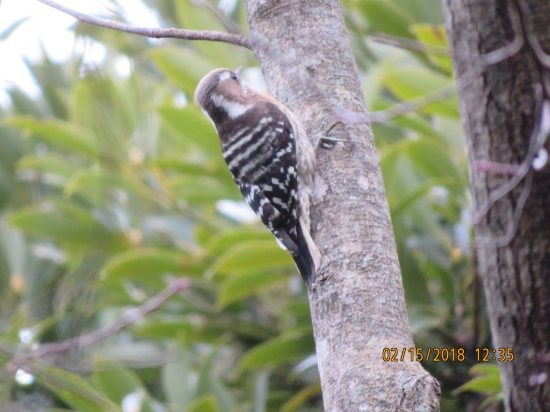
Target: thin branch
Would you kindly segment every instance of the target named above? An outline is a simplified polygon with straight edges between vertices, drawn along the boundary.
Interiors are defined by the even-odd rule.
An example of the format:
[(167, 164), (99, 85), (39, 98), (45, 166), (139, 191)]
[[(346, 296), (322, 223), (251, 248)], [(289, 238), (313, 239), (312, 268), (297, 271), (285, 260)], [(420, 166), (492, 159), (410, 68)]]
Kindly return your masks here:
[(384, 123), (396, 117), (413, 113), (427, 106), (447, 99), (453, 96), (457, 93), (457, 88), (454, 84), (447, 87), (406, 102), (398, 103), (389, 109), (372, 112), (370, 115), (370, 119), (371, 123)]
[(525, 40), (523, 36), (523, 26), (517, 9), (512, 9), (510, 2), (508, 4), (509, 17), (511, 21), (514, 34), (514, 40), (505, 46), (491, 52), (481, 55), (476, 63), (477, 65), (488, 66), (498, 63), (518, 53), (525, 43)]
[(253, 50), (252, 42), (249, 38), (237, 34), (212, 31), (205, 31), (169, 28), (152, 28), (140, 27), (88, 15), (74, 10), (50, 0), (36, 0), (40, 2), (74, 17), (80, 22), (108, 28), (115, 30), (144, 36), (152, 38), (176, 38), (190, 40), (198, 40), (223, 42), (240, 46), (248, 49)]
[(86, 334), (57, 343), (49, 343), (40, 346), (36, 349), (18, 356), (7, 364), (6, 371), (11, 372), (19, 368), (22, 364), (51, 355), (82, 347), (91, 345), (112, 335), (149, 313), (157, 309), (165, 303), (171, 296), (188, 288), (191, 282), (186, 278), (181, 278), (172, 282), (163, 290), (140, 306), (130, 311), (124, 315), (118, 320), (112, 324), (98, 329)]
[(521, 173), (521, 166), (516, 164), (512, 164), (495, 162), (484, 159), (479, 160), (475, 161), (473, 165), (476, 170), (480, 170), (494, 173), (512, 175), (517, 175)]
[(475, 54), (456, 49), (433, 45), (416, 40), (383, 34), (369, 36), (369, 39), (377, 43), (384, 44), (399, 48), (422, 52), (427, 55), (431, 55), (447, 57), (450, 56), (456, 59), (461, 58), (466, 58), (475, 59), (475, 65), (488, 66), (498, 63), (512, 56), (518, 52), (524, 44), (524, 41), (517, 15), (513, 15), (512, 22), (517, 34), (512, 42), (494, 51), (483, 54)]
[[(540, 108), (536, 126), (533, 131), (527, 153), (524, 159), (519, 165), (515, 165), (517, 170), (508, 181), (489, 193), (488, 199), (480, 205), (476, 207), (474, 218), (475, 224), (479, 223), (493, 205), (496, 202), (516, 187), (531, 169), (534, 158), (544, 145), (550, 133), (550, 101), (545, 101), (538, 104)], [(542, 86), (537, 89), (537, 95), (541, 97), (542, 91)]]
[(481, 71), (480, 69), (474, 67), (460, 79), (456, 83), (414, 99), (396, 104), (387, 110), (375, 111), (369, 114), (365, 113), (358, 113), (343, 109), (337, 109), (333, 110), (333, 115), (346, 124), (358, 124), (370, 122), (371, 123), (384, 123), (396, 117), (413, 113), (427, 106), (447, 99), (453, 96), (460, 90), (468, 86)]
[[(493, 51), (483, 54), (476, 54), (457, 49), (450, 48), (428, 44), (417, 40), (384, 34), (378, 34), (370, 36), (368, 38), (377, 43), (390, 45), (395, 47), (417, 51), (430, 55), (445, 56), (451, 56), (456, 59), (463, 58), (474, 59), (473, 65), (483, 67), (493, 65), (502, 61), (516, 54), (522, 48), (525, 43), (522, 27), (522, 23), (516, 9), (510, 11), (510, 18), (514, 32), (514, 40), (505, 46)], [(545, 67), (550, 67), (550, 56), (544, 53), (531, 29), (528, 33), (528, 39)]]
[(422, 42), (417, 40), (381, 33), (377, 33), (367, 38), (377, 43), (388, 45), (398, 48), (400, 48), (422, 52), (426, 54), (449, 57), (452, 54), (448, 47), (438, 46)]
[[(520, 165), (509, 165), (488, 161), (482, 160), (481, 167), (476, 164), (475, 167), (484, 171), (487, 167), (491, 172), (511, 174), (514, 176), (505, 183), (489, 193), (489, 197), (480, 207), (476, 208), (476, 212), (474, 218), (475, 224), (479, 223), (481, 219), (498, 200), (511, 191), (525, 178), (525, 184), (518, 199), (512, 220), (509, 225), (509, 228), (504, 235), (495, 238), (482, 236), (477, 236), (477, 242), (478, 246), (502, 247), (508, 245), (515, 235), (518, 227), (522, 212), (530, 192), (533, 175), (533, 162), (537, 155), (542, 151), (547, 152), (543, 147), (550, 134), (550, 101), (545, 100), (537, 105), (541, 106), (539, 117), (532, 135), (527, 155)], [(538, 87), (536, 91), (539, 101), (542, 94), (542, 87)], [(543, 158), (544, 164), (540, 165), (540, 168), (534, 168), (535, 172), (545, 166), (547, 159)]]
[(517, 231), (522, 213), (526, 202), (529, 196), (533, 177), (533, 173), (529, 173), (525, 178), (525, 184), (520, 193), (512, 219), (509, 223), (505, 234), (497, 237), (485, 236), (476, 236), (476, 242), (478, 247), (490, 247), (495, 248), (507, 246), (514, 237)]
[(231, 33), (243, 35), (243, 28), (238, 24), (227, 16), (220, 8), (215, 6), (204, 0), (189, 0), (190, 3), (195, 6), (201, 8), (211, 14), (227, 31)]
[[(476, 59), (471, 62), (473, 66), (460, 78), (456, 80), (456, 85), (451, 85), (444, 88), (422, 96), (412, 100), (399, 103), (388, 109), (369, 113), (357, 113), (344, 109), (335, 109), (332, 114), (345, 124), (378, 123), (384, 123), (396, 117), (416, 112), (426, 106), (449, 98), (466, 87), (489, 66), (500, 62), (516, 54), (524, 44), (524, 39), (521, 33), (519, 18), (513, 13), (512, 24), (517, 34), (512, 42), (496, 50), (485, 54), (475, 55), (458, 51), (449, 51), (453, 55), (458, 55)], [(444, 50), (440, 47), (428, 45), (417, 41), (386, 36), (378, 36), (374, 40), (378, 42), (421, 51), (441, 54)]]
[[(520, 19), (516, 10), (511, 10), (510, 17), (515, 35), (512, 42), (496, 50), (483, 54), (473, 54), (458, 50), (449, 50), (445, 48), (431, 45), (414, 40), (386, 35), (371, 36), (372, 41), (423, 52), (427, 54), (446, 55), (450, 54), (457, 59), (461, 57), (471, 59), (472, 68), (467, 71), (462, 77), (456, 81), (456, 87), (450, 86), (410, 101), (400, 103), (389, 109), (371, 113), (370, 118), (371, 123), (384, 123), (398, 116), (412, 113), (428, 105), (447, 99), (470, 84), (475, 78), (483, 72), (486, 67), (493, 65), (513, 56), (522, 48), (525, 42), (522, 32), (522, 27)], [(367, 118), (366, 114), (358, 114), (360, 118)], [(543, 57), (537, 52), (542, 62)], [(531, 43), (535, 42), (530, 38)]]
[[(527, 40), (531, 46), (537, 57), (540, 63), (546, 67), (546, 68), (550, 68), (550, 55), (544, 52), (536, 35), (534, 31), (533, 24), (530, 18), (521, 19), (527, 35)], [(532, 16), (529, 5), (523, 0), (517, 0), (522, 11), (522, 16)]]

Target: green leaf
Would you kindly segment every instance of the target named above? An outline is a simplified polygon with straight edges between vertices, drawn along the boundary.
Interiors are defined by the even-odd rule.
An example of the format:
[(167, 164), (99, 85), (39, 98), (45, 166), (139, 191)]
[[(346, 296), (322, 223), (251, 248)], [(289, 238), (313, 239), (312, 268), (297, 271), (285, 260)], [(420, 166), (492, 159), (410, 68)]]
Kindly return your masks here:
[(502, 391), (502, 384), (499, 376), (489, 375), (474, 378), (458, 388), (453, 392), (457, 393), (461, 392), (470, 391), (486, 394), (493, 394)]
[[(24, 143), (20, 137), (20, 131), (10, 127), (2, 127), (0, 119), (0, 208), (1, 208), (10, 201), (18, 182), (13, 172), (18, 161), (23, 154), (23, 149)], [(0, 108), (0, 117), (2, 112)]]
[(241, 243), (231, 248), (222, 255), (215, 263), (212, 268), (212, 272), (226, 274), (241, 274), (257, 272), (262, 272), (291, 266), (293, 262), (288, 252), (281, 249), (274, 240), (269, 241), (253, 241)]
[(411, 22), (404, 13), (403, 15), (398, 8), (394, 6), (391, 2), (382, 0), (362, 0), (358, 4), (369, 23), (371, 33), (372, 32), (379, 32), (401, 37), (412, 37), (409, 27)]
[[(385, 184), (389, 203), (393, 205), (408, 195), (411, 189), (417, 186), (418, 180), (410, 166), (410, 162), (406, 163), (406, 153), (408, 140), (404, 140), (388, 146), (380, 151), (380, 163)], [(408, 192), (403, 193), (403, 185), (409, 189)], [(402, 168), (409, 166), (409, 168), (405, 170)], [(404, 171), (407, 173), (402, 173)]]
[(28, 155), (21, 158), (18, 164), (18, 168), (22, 170), (27, 169), (31, 169), (60, 176), (68, 180), (72, 175), (78, 171), (79, 167), (75, 164), (67, 160), (67, 158), (56, 153), (46, 153), (39, 155)]
[(193, 95), (196, 87), (201, 78), (216, 67), (213, 63), (206, 59), (200, 54), (190, 49), (170, 45), (161, 48), (153, 49), (148, 54), (158, 67), (169, 80), (177, 85), (190, 96)]
[(79, 245), (99, 249), (117, 249), (129, 245), (128, 241), (122, 234), (110, 231), (98, 222), (85, 210), (79, 208), (73, 204), (59, 200), (54, 200), (35, 206), (28, 206), (12, 214), (9, 223), (28, 232), (40, 235), (69, 246)]
[(43, 114), (40, 105), (29, 97), (29, 96), (18, 87), (13, 87), (9, 89), (8, 88), (7, 92), (10, 98), (15, 112), (19, 115), (30, 115), (31, 117), (42, 118)]
[(311, 354), (315, 351), (313, 339), (310, 334), (291, 334), (293, 335), (282, 336), (265, 342), (255, 347), (246, 353), (242, 358), (239, 365), (241, 369), (273, 368), (290, 363)]
[(436, 262), (427, 259), (422, 265), (422, 271), (429, 282), (433, 285), (439, 285), (439, 297), (447, 303), (449, 308), (451, 308), (455, 299), (457, 292), (457, 286), (454, 281), (452, 269), (450, 271), (449, 269), (436, 264)]
[(498, 364), (494, 363), (479, 363), (479, 364), (472, 366), (469, 371), (469, 374), (474, 375), (478, 374), (481, 375), (485, 375), (500, 376), (500, 369)]
[[(453, 84), (453, 80), (435, 72), (425, 69), (413, 67), (397, 67), (388, 70), (384, 79), (384, 84), (399, 98), (405, 101), (411, 100), (445, 88)], [(441, 115), (459, 119), (459, 112), (458, 97), (455, 95), (451, 97), (428, 105), (421, 108), (420, 111), (427, 113)]]
[(293, 396), (284, 404), (280, 411), (281, 412), (292, 412), (297, 410), (307, 402), (311, 397), (317, 396), (321, 394), (321, 387), (320, 383), (316, 383), (305, 387)]
[(185, 273), (185, 269), (190, 263), (190, 257), (184, 253), (160, 249), (146, 248), (140, 248), (127, 251), (114, 256), (106, 263), (102, 271), (103, 279), (108, 281), (137, 280), (146, 281), (151, 278), (155, 278), (159, 279), (161, 275), (166, 274), (180, 275)]
[(382, 61), (376, 64), (370, 65), (368, 72), (364, 73), (366, 78), (362, 79), (361, 85), (367, 108), (369, 112), (377, 110), (385, 109), (388, 107), (378, 107), (379, 102), (383, 101), (382, 95), (384, 88), (383, 81), (387, 67), (393, 67), (394, 63), (393, 59), (388, 61)]
[(14, 126), (35, 134), (49, 142), (69, 150), (92, 157), (97, 157), (99, 153), (99, 149), (96, 141), (93, 135), (86, 130), (78, 127), (71, 123), (59, 120), (41, 121), (29, 116), (11, 117), (3, 121), (4, 124)]
[[(484, 411), (489, 410), (488, 406), (492, 404), (499, 404), (497, 403), (503, 404), (505, 398), (504, 393), (500, 392), (497, 394), (489, 396), (479, 405), (479, 409), (480, 411)], [(501, 410), (503, 409), (502, 407)]]
[(169, 354), (171, 361), (167, 363), (162, 367), (161, 376), (164, 393), (173, 410), (181, 410), (190, 404), (196, 393), (196, 382), (194, 382), (196, 375), (192, 368), (193, 355), (188, 348), (178, 346), (172, 349)]
[(436, 180), (432, 179), (420, 185), (415, 189), (411, 192), (407, 194), (404, 198), (399, 199), (399, 201), (390, 203), (391, 210), (392, 216), (392, 220), (398, 217), (402, 214), (408, 211), (411, 206), (418, 200), (426, 195), (429, 191), (435, 184)]
[(490, 395), (497, 393), (502, 392), (502, 385), (499, 368), (497, 364), (485, 363), (484, 363), (473, 366), (470, 370), (470, 374), (479, 375), (453, 391), (454, 394), (466, 391), (471, 391)]
[(135, 325), (132, 332), (137, 336), (152, 339), (175, 339), (180, 336), (190, 336), (196, 333), (196, 326), (191, 319), (182, 319), (181, 321), (173, 320), (153, 319), (148, 316), (147, 323), (143, 324)]
[(268, 231), (263, 229), (242, 227), (244, 228), (226, 230), (221, 232), (209, 239), (208, 243), (206, 245), (206, 250), (215, 255), (219, 255), (226, 251), (230, 248), (240, 243), (255, 241), (266, 241), (273, 240), (273, 235)]
[(426, 22), (434, 24), (439, 23), (443, 21), (441, 2), (438, 0), (393, 0), (393, 4), (400, 9), (400, 11), (416, 22)]
[[(409, 114), (397, 116), (392, 121), (397, 125), (405, 129), (409, 129), (415, 132), (419, 135), (433, 138), (442, 141), (446, 139), (442, 136), (440, 131), (436, 130), (434, 126), (424, 117), (416, 113), (409, 113)], [(377, 99), (372, 111), (383, 111), (391, 108), (396, 102), (391, 102), (386, 99), (383, 100)]]
[(429, 24), (413, 24), (412, 29), (417, 39), (424, 43), (434, 46), (445, 48), (449, 47), (449, 43), (447, 40), (447, 32), (446, 34), (445, 29), (442, 25), (436, 26)]
[(2, 343), (7, 344), (14, 347), (21, 343), (19, 333), (22, 329), (27, 327), (33, 323), (28, 318), (29, 316), (28, 311), (21, 307), (12, 313), (6, 328), (2, 331)]
[(204, 176), (195, 177), (191, 176), (177, 176), (169, 179), (170, 186), (175, 195), (179, 199), (183, 199), (190, 203), (212, 203), (224, 199), (232, 199), (237, 200), (242, 198), (235, 184), (228, 185), (215, 178)]
[(223, 384), (218, 376), (217, 366), (218, 348), (215, 348), (207, 357), (200, 371), (197, 383), (197, 396), (202, 396), (210, 394), (214, 395), (221, 410), (228, 411), (235, 408), (236, 404), (232, 394), (224, 384)]
[(429, 176), (435, 178), (450, 178), (459, 184), (462, 180), (462, 176), (460, 171), (455, 165), (449, 149), (440, 143), (433, 140), (424, 138), (412, 140), (407, 144), (407, 153), (417, 168), (421, 170)]
[(114, 188), (126, 191), (128, 194), (140, 196), (142, 201), (149, 200), (157, 202), (162, 202), (163, 200), (161, 195), (150, 188), (141, 180), (136, 176), (132, 176), (131, 172), (120, 171), (116, 172), (108, 170), (82, 169), (73, 174), (71, 178), (67, 183), (64, 189), (64, 195), (68, 197), (77, 194), (92, 204), (102, 207), (105, 203), (105, 199), (109, 199)]
[(18, 19), (7, 27), (4, 31), (0, 33), (0, 41), (5, 41), (21, 24), (28, 20), (30, 16), (29, 16)]
[[(146, 391), (135, 373), (119, 364), (115, 362), (97, 356), (94, 363), (94, 371), (93, 378), (106, 395), (115, 403), (121, 405), (125, 396), (137, 391), (142, 391), (145, 396)], [(142, 404), (142, 411), (145, 412), (145, 409)]]
[(443, 320), (439, 317), (434, 315), (429, 315), (421, 313), (409, 313), (409, 322), (413, 335), (422, 332), (426, 332), (434, 328), (441, 326)]
[(215, 397), (212, 395), (205, 395), (195, 400), (184, 412), (220, 412), (220, 409)]
[[(406, 140), (393, 145), (383, 152), (380, 161), (389, 202), (392, 207), (396, 205), (409, 205), (399, 211), (403, 218), (407, 219), (409, 228), (412, 226), (425, 233), (424, 237), (434, 236), (430, 242), (423, 242), (422, 247), (429, 245), (428, 249), (436, 250), (440, 253), (446, 254), (453, 246), (448, 232), (439, 223), (439, 216), (430, 206), (427, 199), (423, 197), (417, 197), (414, 191), (421, 186), (422, 176), (412, 163), (407, 151), (411, 140)], [(441, 243), (437, 245), (440, 249), (434, 248), (436, 238)], [(449, 184), (454, 182), (450, 180)]]
[(222, 161), (220, 142), (215, 130), (212, 125), (204, 114), (194, 106), (190, 106), (183, 109), (165, 107), (159, 108), (159, 113), (165, 122), (177, 132), (183, 148), (187, 150), (189, 145), (196, 147), (202, 150), (204, 156), (211, 156)]
[(182, 156), (159, 156), (147, 162), (148, 166), (158, 166), (167, 169), (173, 170), (180, 174), (195, 176), (206, 175), (211, 175), (216, 173), (218, 168), (217, 166), (219, 162), (213, 162), (211, 161), (207, 162), (201, 161), (201, 162)]
[[(181, 23), (180, 27), (192, 30), (212, 30), (225, 31), (228, 29), (221, 24), (220, 21), (210, 9), (208, 3), (204, 3), (185, 1), (178, 1), (176, 4), (178, 16)], [(242, 48), (235, 46), (218, 42), (202, 42), (193, 42), (193, 46), (199, 50), (201, 56), (205, 56), (214, 64), (218, 67), (227, 67), (236, 69), (239, 66), (243, 64), (244, 56)], [(201, 3), (204, 6), (200, 7)]]
[(419, 40), (427, 44), (436, 46), (444, 48), (448, 48), (448, 41), (445, 29), (442, 25), (420, 24), (416, 24), (412, 26), (412, 29), (418, 39)]
[(433, 138), (437, 140), (443, 140), (441, 133), (435, 130), (434, 126), (424, 119), (424, 118), (417, 114), (407, 114), (409, 115), (399, 116), (393, 120), (396, 124), (403, 128), (407, 128), (416, 132), (421, 135)]
[(28, 63), (27, 65), (40, 89), (44, 98), (43, 102), (47, 105), (53, 115), (59, 119), (68, 120), (68, 109), (69, 103), (66, 97), (66, 89), (68, 85), (67, 72), (63, 66), (53, 63), (45, 56), (41, 63), (33, 65)]
[(134, 105), (137, 99), (128, 98), (125, 92), (118, 87), (111, 78), (103, 77), (98, 71), (89, 71), (82, 80), (77, 83), (73, 89), (73, 99), (71, 103), (72, 116), (76, 122), (91, 131), (96, 138), (96, 144), (100, 150), (103, 163), (117, 169), (119, 163), (127, 162), (127, 143), (134, 135), (136, 126), (140, 119), (140, 113), (136, 113)]
[(104, 394), (98, 391), (89, 383), (81, 377), (77, 375), (49, 365), (34, 363), (31, 372), (36, 376), (40, 383), (47, 387), (66, 403), (77, 410), (83, 412), (122, 412), (120, 408), (110, 400), (106, 398)]
[[(412, 29), (418, 40), (426, 44), (439, 47), (443, 50), (448, 47), (448, 43), (446, 33), (444, 27), (424, 24), (417, 25), (413, 25)], [(453, 69), (452, 60), (449, 53), (447, 56), (431, 54), (429, 50), (426, 53), (430, 59), (449, 74), (453, 74)]]
[(271, 284), (281, 282), (286, 280), (286, 278), (282, 276), (274, 276), (270, 274), (252, 272), (228, 277), (220, 286), (217, 301), (217, 307), (221, 309), (225, 306), (231, 303), (245, 298), (251, 295), (263, 287)]
[[(256, 321), (248, 321), (239, 319), (228, 315), (228, 311), (218, 313), (215, 317), (210, 319), (209, 322), (205, 323), (205, 327), (201, 331), (200, 339), (210, 342), (215, 342), (219, 340), (219, 337), (227, 333), (249, 342), (251, 340), (255, 342), (272, 338), (278, 335), (278, 331), (272, 326), (264, 326)], [(189, 340), (192, 340), (197, 334), (196, 332), (195, 335), (191, 335)]]
[(311, 325), (310, 303), (306, 296), (305, 298), (299, 299), (294, 299), (287, 304), (287, 305), (282, 307), (281, 310), (284, 314), (295, 318), (297, 325)]

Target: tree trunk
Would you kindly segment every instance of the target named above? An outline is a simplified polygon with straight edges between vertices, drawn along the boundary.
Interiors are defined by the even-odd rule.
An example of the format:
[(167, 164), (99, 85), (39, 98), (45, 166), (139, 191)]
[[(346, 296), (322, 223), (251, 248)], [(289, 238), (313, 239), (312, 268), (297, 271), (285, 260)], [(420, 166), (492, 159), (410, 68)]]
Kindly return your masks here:
[(437, 411), (439, 403), (439, 384), (416, 362), (411, 362), (409, 351), (403, 362), (383, 362), (383, 348), (397, 348), (400, 354), (414, 346), (408, 322), (398, 260), (389, 211), (377, 155), (370, 127), (366, 124), (343, 124), (334, 112), (343, 109), (364, 114), (366, 109), (355, 62), (348, 40), (340, 5), (337, 0), (323, 0), (313, 2), (246, 0), (248, 19), (255, 46), (255, 54), (262, 68), (270, 93), (297, 113), (312, 140), (316, 141), (322, 136), (343, 140), (330, 149), (317, 148), (318, 165), (312, 211), (312, 227), (314, 238), (324, 256), (322, 268), (310, 293), (310, 301), (325, 410), (346, 412), (361, 411)]
[[(479, 56), (515, 43), (519, 48), (502, 49), (500, 61), (482, 68), (471, 83), (460, 91), (461, 113), (468, 144), (472, 191), (475, 199), (475, 210), (481, 217), (476, 229), (480, 273), (483, 277), (488, 306), (495, 353), (491, 352), (489, 358), (499, 357), (499, 348), (512, 349), (514, 362), (499, 362), (507, 411), (546, 411), (550, 410), (550, 230), (550, 173), (548, 167), (540, 171), (530, 170), (511, 191), (507, 193), (484, 213), (490, 196), (495, 197), (495, 189), (521, 175), (515, 174), (498, 174), (496, 165), (480, 168), (480, 158), (510, 165), (532, 160), (528, 148), (534, 141), (534, 131), (540, 123), (541, 101), (550, 97), (550, 56), (546, 57), (546, 68), (542, 54), (536, 55), (537, 45), (550, 54), (550, 2), (546, 0), (446, 0), (446, 17), (448, 33), (458, 79), (467, 77), (486, 58)], [(516, 225), (515, 216), (520, 218)]]

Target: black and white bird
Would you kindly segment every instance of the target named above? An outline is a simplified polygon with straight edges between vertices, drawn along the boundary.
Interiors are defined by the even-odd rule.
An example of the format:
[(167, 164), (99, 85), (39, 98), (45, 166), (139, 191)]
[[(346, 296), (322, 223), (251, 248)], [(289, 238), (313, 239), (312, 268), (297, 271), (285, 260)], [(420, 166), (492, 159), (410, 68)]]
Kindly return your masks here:
[(312, 191), (316, 164), (315, 152), (297, 116), (280, 102), (251, 88), (241, 77), (241, 67), (235, 71), (227, 69), (217, 69), (207, 74), (200, 82), (195, 93), (195, 102), (213, 123), (219, 136), (223, 155), (235, 181), (249, 205), (274, 235), (280, 244), (290, 252), (304, 281), (310, 288), (321, 263), (321, 255), (310, 234), (310, 219), (309, 215), (310, 195)]

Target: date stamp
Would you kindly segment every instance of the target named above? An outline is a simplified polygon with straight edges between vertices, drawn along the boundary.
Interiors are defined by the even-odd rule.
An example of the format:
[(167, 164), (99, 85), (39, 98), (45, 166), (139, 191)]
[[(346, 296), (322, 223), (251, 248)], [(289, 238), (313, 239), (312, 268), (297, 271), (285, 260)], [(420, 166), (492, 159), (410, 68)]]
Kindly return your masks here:
[[(462, 362), (466, 361), (466, 350), (463, 348), (425, 348), (419, 347), (417, 348), (383, 348), (382, 353), (382, 359), (386, 362), (394, 362), (415, 361), (419, 362), (423, 361), (444, 362)], [(514, 359), (513, 348), (499, 348), (495, 349), (483, 348), (476, 348), (473, 352), (475, 362), (488, 362), (492, 361), (505, 362), (512, 362)]]

